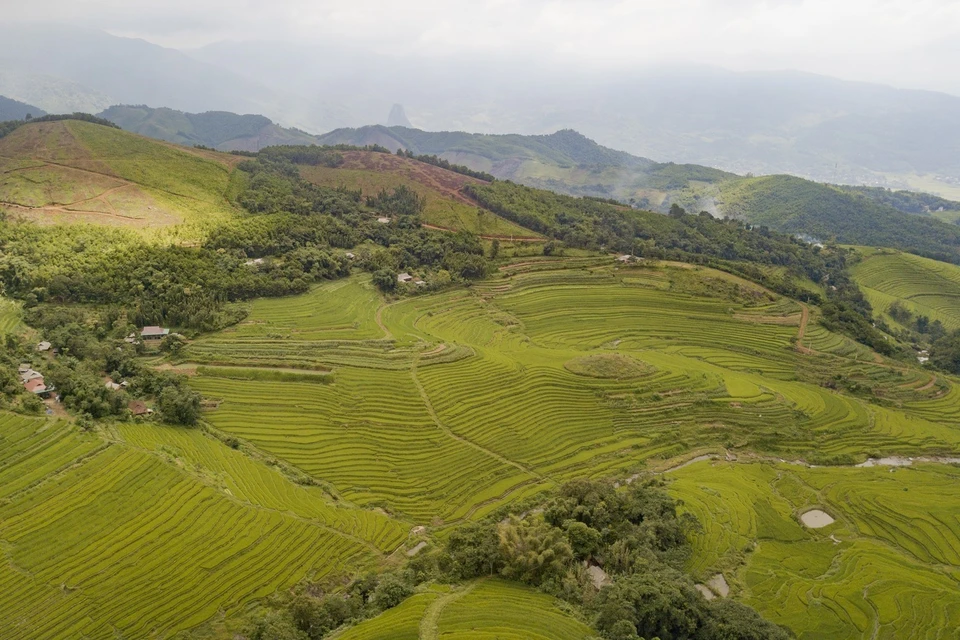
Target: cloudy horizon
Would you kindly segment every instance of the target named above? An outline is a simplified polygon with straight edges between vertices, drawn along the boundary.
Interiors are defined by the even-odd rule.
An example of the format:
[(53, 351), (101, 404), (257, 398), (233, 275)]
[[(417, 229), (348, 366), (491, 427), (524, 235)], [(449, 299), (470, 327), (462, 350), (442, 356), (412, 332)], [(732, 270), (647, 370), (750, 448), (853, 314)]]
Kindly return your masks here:
[(362, 49), (377, 54), (436, 61), (451, 57), (504, 63), (519, 59), (548, 68), (616, 73), (635, 68), (666, 63), (714, 65), (736, 71), (788, 69), (903, 88), (932, 90), (960, 95), (960, 82), (952, 71), (960, 55), (960, 3), (947, 0), (780, 0), (676, 1), (668, 5), (640, 0), (487, 0), (467, 1), (411, 0), (402, 4), (377, 0), (331, 1), (287, 0), (270, 4), (257, 1), (117, 0), (38, 0), (7, 8), (3, 21), (33, 22), (50, 20), (104, 30), (117, 36), (138, 38), (166, 47), (188, 50), (223, 42), (281, 42), (286, 45), (325, 46)]

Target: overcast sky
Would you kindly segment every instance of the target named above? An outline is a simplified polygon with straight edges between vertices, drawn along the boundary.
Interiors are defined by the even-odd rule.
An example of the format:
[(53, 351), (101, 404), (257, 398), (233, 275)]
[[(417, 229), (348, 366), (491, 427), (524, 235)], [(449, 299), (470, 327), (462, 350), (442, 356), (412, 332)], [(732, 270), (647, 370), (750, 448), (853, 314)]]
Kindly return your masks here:
[(960, 58), (960, 0), (347, 0), (2, 0), (4, 19), (49, 20), (78, 23), (176, 48), (198, 47), (222, 40), (277, 40), (310, 43), (344, 40), (396, 55), (449, 56), (453, 54), (536, 57), (547, 63), (614, 69), (667, 60), (708, 63), (735, 69), (796, 69), (851, 79), (960, 93), (956, 71)]

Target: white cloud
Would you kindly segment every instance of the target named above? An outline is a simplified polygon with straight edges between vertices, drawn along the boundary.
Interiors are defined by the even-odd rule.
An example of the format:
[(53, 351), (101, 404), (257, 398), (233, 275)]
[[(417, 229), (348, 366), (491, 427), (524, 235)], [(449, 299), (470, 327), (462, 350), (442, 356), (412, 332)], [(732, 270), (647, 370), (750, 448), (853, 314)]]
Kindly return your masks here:
[(719, 64), (741, 69), (791, 68), (892, 84), (956, 90), (953, 70), (958, 62), (956, 47), (937, 45), (960, 39), (960, 2), (949, 0), (601, 0), (293, 0), (32, 0), (4, 8), (5, 19), (44, 20), (55, 14), (59, 19), (104, 28), (120, 35), (134, 35), (167, 46), (197, 46), (222, 39), (241, 40), (259, 39), (308, 42), (344, 42), (384, 53), (442, 57), (459, 54), (496, 58), (524, 56), (548, 63), (615, 69), (661, 60), (692, 61)]

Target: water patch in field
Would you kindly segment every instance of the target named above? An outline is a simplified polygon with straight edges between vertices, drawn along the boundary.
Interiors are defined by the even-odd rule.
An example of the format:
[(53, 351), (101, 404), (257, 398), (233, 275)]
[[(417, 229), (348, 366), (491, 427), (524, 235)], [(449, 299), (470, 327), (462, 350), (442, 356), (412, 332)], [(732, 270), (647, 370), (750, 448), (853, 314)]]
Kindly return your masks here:
[(809, 528), (816, 529), (822, 528), (834, 523), (835, 519), (824, 511), (817, 509), (813, 509), (802, 514), (800, 518), (804, 525)]

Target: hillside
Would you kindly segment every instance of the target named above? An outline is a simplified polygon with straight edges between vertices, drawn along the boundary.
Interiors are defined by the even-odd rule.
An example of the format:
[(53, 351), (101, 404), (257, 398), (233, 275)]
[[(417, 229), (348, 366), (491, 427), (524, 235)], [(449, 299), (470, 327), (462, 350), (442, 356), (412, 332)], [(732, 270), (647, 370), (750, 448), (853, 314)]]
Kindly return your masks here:
[(257, 151), (268, 146), (298, 144), (316, 144), (316, 138), (298, 130), (282, 128), (263, 116), (255, 115), (240, 115), (228, 112), (216, 111), (201, 113), (186, 113), (166, 108), (152, 108), (142, 105), (115, 105), (97, 115), (114, 123), (125, 130), (146, 136), (188, 146), (201, 145), (224, 151), (240, 150), (247, 151)]
[(895, 248), (953, 263), (960, 262), (960, 227), (931, 218), (907, 214), (864, 196), (790, 176), (768, 176), (727, 182), (721, 185), (717, 205), (723, 214), (792, 234), (805, 234), (824, 241)]
[[(529, 186), (570, 194), (610, 198), (637, 203), (641, 207), (666, 212), (675, 200), (686, 204), (698, 202), (698, 185), (714, 183), (736, 176), (707, 167), (657, 162), (604, 147), (572, 130), (563, 130), (550, 135), (488, 135), (459, 132), (429, 132), (402, 127), (371, 126), (357, 129), (340, 129), (318, 137), (320, 144), (380, 145), (392, 150), (403, 149), (418, 154), (437, 155), (449, 161)], [(702, 208), (710, 208), (705, 202)]]
[(481, 184), (482, 181), (412, 159), (389, 154), (367, 151), (347, 151), (342, 154), (344, 162), (338, 167), (307, 166), (300, 168), (301, 175), (310, 182), (333, 188), (344, 187), (361, 191), (364, 196), (371, 197), (384, 190), (394, 189), (402, 185), (411, 188), (425, 199), (425, 206), (421, 216), (424, 223), (438, 228), (469, 231), (487, 238), (540, 240), (540, 235), (534, 231), (511, 222), (483, 208), (462, 193), (464, 186), (471, 184)]
[(0, 186), (0, 204), (10, 212), (44, 224), (85, 222), (143, 229), (154, 229), (184, 223), (198, 227), (209, 226), (232, 215), (234, 210), (225, 199), (233, 166), (239, 158), (177, 147), (100, 125), (74, 120), (26, 124), (0, 140), (0, 158), (4, 171)]
[(28, 115), (34, 117), (45, 115), (47, 113), (40, 108), (15, 100), (0, 96), (0, 122), (12, 120), (23, 120)]

